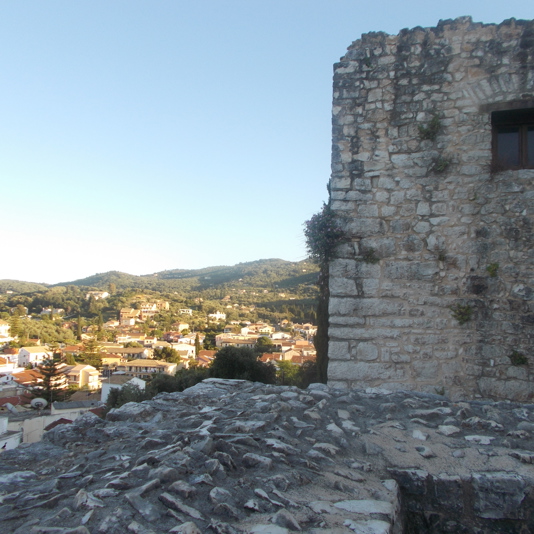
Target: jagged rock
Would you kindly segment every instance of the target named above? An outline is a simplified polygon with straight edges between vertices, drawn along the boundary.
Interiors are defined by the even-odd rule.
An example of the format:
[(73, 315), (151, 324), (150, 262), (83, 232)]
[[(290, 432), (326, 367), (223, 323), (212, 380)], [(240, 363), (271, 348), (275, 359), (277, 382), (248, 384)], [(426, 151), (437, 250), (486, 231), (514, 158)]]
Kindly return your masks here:
[(203, 534), (201, 530), (197, 526), (194, 522), (187, 522), (172, 528), (169, 532), (177, 534)]
[(292, 514), (283, 508), (274, 515), (271, 520), (274, 524), (288, 529), (292, 531), (301, 531), (301, 528), (298, 522)]
[(37, 476), (35, 472), (31, 471), (17, 471), (9, 474), (0, 475), (0, 485), (3, 487), (8, 487), (12, 484), (21, 482), (26, 481), (29, 479), (35, 479)]
[(232, 500), (232, 495), (228, 490), (219, 487), (215, 487), (210, 491), (209, 496), (211, 500), (214, 504), (220, 504), (218, 503), (228, 502)]
[(156, 507), (146, 500), (141, 497), (136, 493), (127, 493), (125, 496), (126, 499), (135, 510), (141, 514), (146, 521), (150, 522), (154, 522), (158, 520), (161, 516), (161, 514)]
[(156, 533), (152, 530), (147, 528), (141, 525), (135, 521), (132, 521), (128, 526), (128, 531), (133, 533), (134, 534), (154, 534)]
[(161, 483), (173, 482), (179, 479), (180, 475), (176, 469), (163, 466), (150, 470), (148, 477), (154, 479), (159, 479)]
[(384, 521), (378, 520), (369, 520), (359, 521), (345, 520), (344, 525), (357, 534), (390, 534), (390, 523)]
[[(534, 420), (533, 408), (510, 403), (468, 403), (448, 407), (442, 397), (415, 395), (409, 392), (341, 391), (323, 385), (308, 392), (262, 384), (224, 381), (204, 383), (192, 391), (160, 395), (138, 408), (128, 407), (129, 418), (101, 421), (87, 428), (83, 425), (61, 435), (64, 448), (47, 442), (2, 452), (0, 498), (0, 531), (27, 534), (33, 527), (60, 528), (85, 526), (94, 534), (162, 534), (182, 527), (217, 533), (289, 532), (290, 526), (269, 521), (288, 512), (303, 531), (312, 534), (379, 533), (387, 527), (399, 529), (397, 511), (400, 506), (409, 507), (412, 518), (447, 517), (448, 532), (461, 532), (464, 522), (472, 531), (499, 532), (499, 521), (511, 521), (516, 531), (528, 529), (528, 513), (533, 504), (534, 440), (531, 431), (517, 426)], [(86, 429), (98, 429), (98, 441), (84, 438)], [(490, 518), (492, 506), (500, 508), (506, 517)], [(448, 409), (465, 411), (464, 419), (456, 419)], [(412, 417), (414, 410), (430, 415), (430, 419)], [(421, 456), (431, 444), (432, 458)], [(425, 446), (413, 433), (426, 435)], [(504, 473), (503, 477), (488, 477), (483, 473)], [(464, 437), (467, 428), (481, 431)], [(153, 438), (148, 450), (139, 447)], [(318, 417), (304, 415), (312, 410)], [(472, 420), (461, 428), (459, 422)], [(346, 434), (344, 438), (332, 425)]]
[(187, 499), (196, 495), (197, 491), (196, 488), (183, 481), (177, 481), (170, 485), (168, 489), (174, 493), (176, 493), (182, 497)]
[(443, 435), (448, 436), (454, 435), (460, 432), (460, 428), (457, 427), (453, 425), (439, 425), (438, 428), (437, 432)]
[(244, 466), (249, 468), (258, 466), (267, 470), (271, 469), (273, 461), (269, 458), (252, 453), (246, 453), (243, 457), (242, 461)]
[(89, 530), (85, 527), (81, 526), (74, 528), (49, 527), (48, 527), (34, 526), (29, 532), (32, 534), (90, 534)]
[(83, 507), (87, 508), (104, 507), (103, 501), (96, 497), (91, 493), (82, 489), (75, 495), (75, 510)]
[(364, 499), (362, 500), (348, 500), (336, 502), (333, 505), (337, 508), (354, 513), (364, 514), (368, 515), (373, 514), (382, 514), (392, 516), (394, 512), (393, 506), (390, 502), (375, 500)]
[(125, 404), (119, 408), (115, 408), (109, 411), (106, 416), (106, 421), (139, 421), (146, 419), (155, 415), (155, 410), (149, 405), (145, 403), (137, 403), (132, 402)]
[(195, 519), (204, 519), (202, 514), (194, 508), (189, 506), (184, 503), (179, 499), (174, 497), (167, 493), (164, 493), (159, 496), (159, 499), (164, 505), (177, 511), (188, 515)]
[(427, 459), (436, 457), (436, 455), (432, 450), (431, 448), (427, 447), (417, 447), (415, 448), (419, 453), (420, 455)]

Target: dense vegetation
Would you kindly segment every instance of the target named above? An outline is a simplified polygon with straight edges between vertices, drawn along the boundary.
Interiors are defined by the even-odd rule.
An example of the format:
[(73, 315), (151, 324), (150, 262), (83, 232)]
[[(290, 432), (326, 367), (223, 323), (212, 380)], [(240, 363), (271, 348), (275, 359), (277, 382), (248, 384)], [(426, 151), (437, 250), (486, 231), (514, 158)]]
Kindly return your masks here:
[[(40, 338), (42, 342), (71, 342), (80, 337), (82, 328), (93, 327), (97, 329), (99, 340), (113, 339), (113, 334), (102, 327), (106, 321), (118, 319), (120, 309), (126, 307), (138, 308), (143, 301), (164, 300), (170, 303), (170, 310), (161, 312), (143, 325), (145, 333), (160, 336), (175, 322), (187, 322), (192, 330), (204, 330), (208, 336), (208, 345), (218, 330), (217, 325), (211, 324), (206, 329), (206, 315), (218, 311), (225, 311), (228, 321), (261, 320), (276, 323), (283, 319), (295, 322), (315, 322), (317, 289), (315, 285), (318, 268), (308, 261), (294, 262), (272, 259), (240, 264), (232, 267), (213, 267), (197, 270), (182, 270), (166, 271), (149, 276), (135, 276), (117, 272), (104, 273), (70, 283), (50, 286), (5, 280), (0, 281), (0, 286), (4, 291), (0, 296), (0, 319), (10, 321), (12, 334), (19, 335), (22, 344), (28, 344), (30, 338)], [(105, 299), (86, 298), (88, 290), (105, 290), (111, 294)], [(43, 309), (64, 309), (64, 314), (40, 315)], [(188, 308), (193, 310), (193, 316), (179, 315), (179, 309)]]
[(150, 399), (159, 393), (166, 392), (179, 392), (198, 383), (207, 378), (241, 379), (261, 382), (269, 384), (292, 385), (305, 388), (311, 383), (318, 381), (317, 367), (314, 362), (307, 362), (300, 366), (287, 362), (278, 362), (278, 371), (273, 364), (261, 362), (258, 358), (259, 353), (247, 348), (225, 347), (218, 352), (210, 368), (193, 367), (189, 369), (180, 369), (174, 376), (163, 374), (154, 375), (147, 385), (146, 389), (142, 390), (137, 386), (128, 384), (120, 389), (112, 389), (106, 403), (109, 409), (119, 407), (128, 402), (139, 402)]

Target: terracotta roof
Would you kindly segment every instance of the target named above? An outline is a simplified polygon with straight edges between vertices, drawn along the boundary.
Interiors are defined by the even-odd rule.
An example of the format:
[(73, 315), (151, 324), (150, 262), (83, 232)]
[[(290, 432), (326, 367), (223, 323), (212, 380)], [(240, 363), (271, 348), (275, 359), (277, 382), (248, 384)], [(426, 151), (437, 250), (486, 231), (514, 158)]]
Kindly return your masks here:
[(64, 424), (72, 424), (73, 421), (70, 420), (65, 418), (61, 418), (51, 423), (43, 429), (46, 431), (48, 431), (54, 428), (59, 425)]
[(30, 404), (31, 400), (32, 400), (32, 396), (27, 393), (23, 393), (23, 394), (10, 397), (6, 397), (0, 398), (0, 406), (4, 406), (9, 403), (14, 406)]
[(70, 396), (69, 400), (74, 402), (79, 401), (84, 401), (88, 400), (93, 401), (99, 401), (101, 397), (101, 393), (92, 391), (78, 391)]
[(200, 350), (198, 355), (199, 357), (203, 356), (208, 357), (215, 357), (218, 351), (216, 350)]
[(33, 369), (31, 370), (28, 369), (14, 374), (13, 375), (14, 380), (20, 384), (31, 384), (36, 381), (43, 379), (43, 375), (38, 371)]

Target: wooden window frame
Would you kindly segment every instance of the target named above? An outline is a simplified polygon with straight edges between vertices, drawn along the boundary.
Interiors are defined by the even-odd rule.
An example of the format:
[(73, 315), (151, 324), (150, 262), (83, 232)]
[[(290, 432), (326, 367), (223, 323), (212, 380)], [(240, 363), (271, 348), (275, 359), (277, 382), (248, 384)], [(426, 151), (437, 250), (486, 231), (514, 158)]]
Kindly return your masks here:
[[(492, 168), (498, 171), (505, 170), (534, 169), (534, 154), (530, 154), (530, 165), (529, 162), (529, 155), (527, 150), (528, 130), (534, 127), (534, 108), (528, 108), (524, 109), (516, 109), (495, 111), (491, 113), (492, 133)], [(518, 165), (509, 165), (498, 158), (498, 133), (507, 128), (513, 128), (518, 130)]]

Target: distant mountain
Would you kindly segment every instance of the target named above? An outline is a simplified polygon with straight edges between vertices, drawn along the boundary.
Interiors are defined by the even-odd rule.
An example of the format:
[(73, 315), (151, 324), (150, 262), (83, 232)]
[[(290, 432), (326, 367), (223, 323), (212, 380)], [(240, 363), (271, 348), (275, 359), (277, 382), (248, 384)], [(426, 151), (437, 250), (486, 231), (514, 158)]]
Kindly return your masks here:
[(53, 285), (58, 286), (71, 285), (107, 289), (110, 283), (114, 283), (118, 290), (131, 289), (162, 291), (200, 291), (211, 289), (223, 288), (230, 285), (237, 288), (275, 288), (293, 290), (299, 286), (315, 284), (317, 278), (318, 268), (315, 264), (308, 260), (299, 262), (291, 262), (279, 259), (264, 259), (230, 266), (215, 266), (191, 270), (177, 269), (164, 271), (148, 275), (138, 276), (116, 271), (97, 274), (86, 278)]
[(5, 293), (8, 291), (12, 291), (15, 293), (27, 293), (37, 291), (41, 291), (47, 289), (48, 285), (30, 282), (21, 281), (5, 279), (0, 281), (0, 293)]

